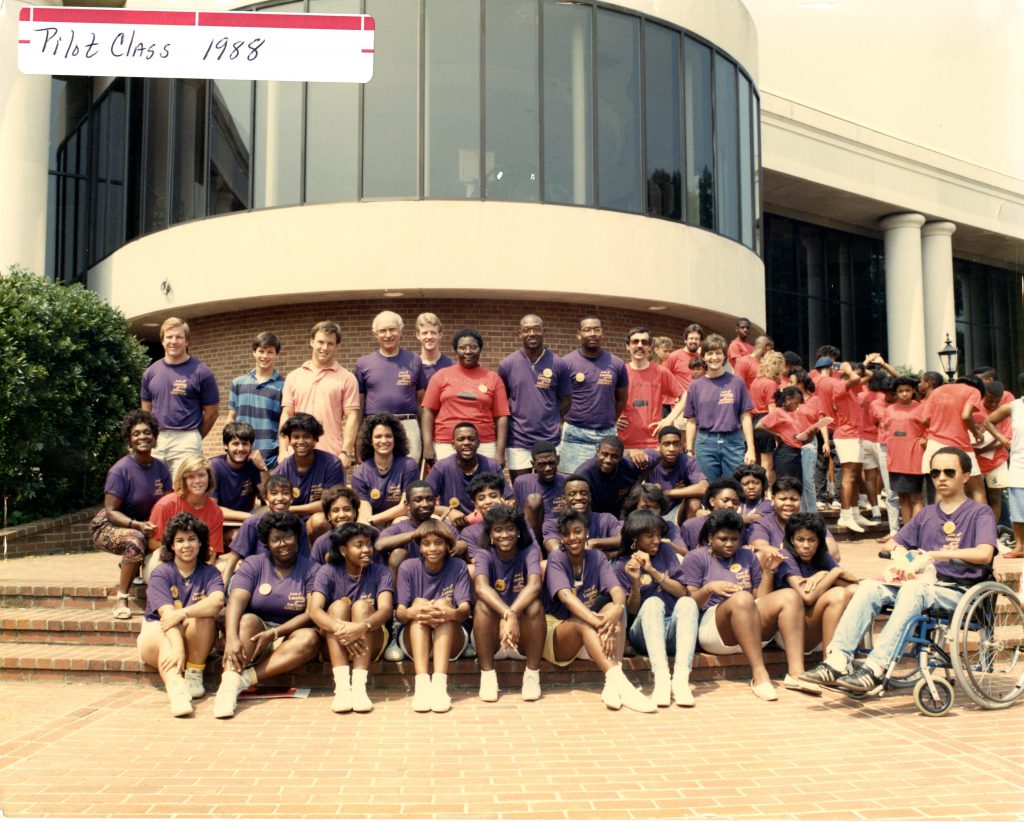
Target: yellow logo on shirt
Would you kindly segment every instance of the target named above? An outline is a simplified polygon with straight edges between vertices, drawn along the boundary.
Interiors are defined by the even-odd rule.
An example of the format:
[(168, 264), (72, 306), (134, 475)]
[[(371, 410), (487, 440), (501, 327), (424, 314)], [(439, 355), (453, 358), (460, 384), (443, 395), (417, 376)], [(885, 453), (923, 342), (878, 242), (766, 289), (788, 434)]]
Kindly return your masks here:
[(575, 377), (576, 381), (579, 383), (583, 383), (585, 380), (585, 374), (582, 372), (578, 372)]
[(494, 583), (494, 587), (496, 591), (501, 592), (506, 591), (506, 583), (504, 579), (497, 579)]
[(173, 607), (176, 609), (180, 609), (184, 606), (181, 600), (175, 599), (173, 603)]
[(951, 521), (946, 521), (942, 527), (943, 532), (947, 535), (951, 535), (955, 532), (956, 528), (955, 524)]
[(179, 590), (176, 585), (172, 585), (169, 590), (170, 593), (173, 598), (177, 598), (179, 595)]
[(653, 580), (651, 574), (643, 573), (640, 578), (641, 585), (646, 586), (651, 584)]
[(299, 498), (300, 494), (301, 493), (299, 488), (297, 487), (292, 487), (292, 495), (293, 499), (295, 499)]
[(732, 563), (729, 568), (732, 573), (737, 574), (742, 570), (742, 565), (739, 563)]
[(600, 371), (597, 383), (600, 386), (605, 386), (612, 385), (613, 381), (613, 374), (611, 369), (605, 369)]
[(369, 495), (371, 499), (376, 500), (380, 499), (381, 493), (379, 489), (375, 488), (370, 491)]
[(552, 369), (548, 368), (544, 368), (542, 372), (542, 375), (547, 378), (553, 377), (553, 373)]
[(460, 502), (457, 497), (452, 497), (449, 501), (449, 507), (454, 508), (459, 508)]
[(258, 587), (258, 591), (261, 595), (265, 596), (269, 595), (272, 591), (272, 585), (269, 583), (264, 583)]

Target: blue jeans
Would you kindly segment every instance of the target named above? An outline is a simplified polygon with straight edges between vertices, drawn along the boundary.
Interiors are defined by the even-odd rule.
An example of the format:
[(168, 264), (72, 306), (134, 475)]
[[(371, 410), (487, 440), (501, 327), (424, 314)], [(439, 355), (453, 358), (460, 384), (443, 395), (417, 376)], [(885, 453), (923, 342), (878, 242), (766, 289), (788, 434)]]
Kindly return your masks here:
[(659, 596), (651, 596), (641, 606), (628, 632), (629, 643), (640, 653), (647, 655), (650, 661), (652, 671), (655, 675), (668, 673), (668, 647), (673, 648), (676, 672), (691, 671), (696, 646), (699, 614), (695, 601), (689, 596), (680, 597), (676, 602), (671, 614), (666, 615), (666, 605)]
[(594, 457), (596, 453), (598, 443), (603, 437), (615, 434), (616, 430), (614, 426), (598, 429), (585, 428), (565, 423), (562, 434), (560, 449), (559, 471), (566, 474), (573, 474), (582, 463)]
[[(884, 671), (895, 656), (902, 650), (897, 644), (905, 626), (914, 618), (933, 606), (952, 611), (965, 593), (961, 590), (913, 580), (898, 587), (871, 580), (862, 580), (840, 620), (832, 641), (826, 650), (826, 662), (838, 670), (845, 670), (855, 651), (875, 618), (885, 606), (893, 605), (893, 609), (868, 658), (868, 662), (879, 670)], [(840, 655), (844, 662), (838, 663)]]
[(742, 430), (738, 429), (732, 432), (721, 433), (699, 430), (696, 435), (695, 454), (702, 471), (710, 483), (722, 476), (731, 477), (735, 469), (743, 464), (746, 448)]
[(815, 473), (818, 450), (816, 440), (812, 440), (801, 448), (802, 483), (803, 487), (802, 494), (801, 511), (805, 513), (815, 513), (817, 502), (815, 488)]

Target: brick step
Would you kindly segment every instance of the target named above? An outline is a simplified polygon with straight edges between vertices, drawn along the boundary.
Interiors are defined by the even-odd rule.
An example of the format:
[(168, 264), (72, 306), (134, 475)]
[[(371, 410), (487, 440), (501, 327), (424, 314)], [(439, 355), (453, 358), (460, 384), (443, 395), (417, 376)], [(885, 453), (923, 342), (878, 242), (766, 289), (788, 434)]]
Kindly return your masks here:
[(135, 616), (129, 620), (115, 619), (109, 609), (90, 608), (42, 607), (5, 608), (0, 615), (0, 642), (53, 644), (60, 645), (98, 645), (133, 646), (141, 627), (141, 607), (134, 607)]
[[(116, 590), (116, 585), (78, 585), (70, 583), (60, 584), (11, 583), (0, 585), (0, 608), (37, 608), (100, 609), (111, 610)], [(133, 585), (129, 590), (131, 607), (135, 610), (141, 610), (145, 603), (146, 585)]]
[[(87, 647), (50, 644), (0, 642), (0, 680), (56, 681), (70, 683), (128, 683), (160, 685), (159, 674), (139, 661), (134, 647), (98, 646)], [(752, 674), (743, 655), (718, 656), (697, 654), (691, 679), (696, 682), (723, 679), (748, 680)], [(542, 682), (547, 686), (601, 685), (604, 676), (593, 662), (579, 660), (564, 668), (541, 662)], [(414, 673), (411, 661), (383, 662), (371, 664), (369, 686), (376, 690), (402, 690), (412, 693)], [(278, 678), (269, 683), (329, 690), (334, 686), (329, 664), (317, 662), (306, 665), (302, 670)], [(479, 671), (475, 659), (463, 659), (450, 664), (449, 681), (452, 689), (471, 690), (479, 687)], [(501, 687), (507, 690), (519, 689), (523, 662), (503, 660), (495, 663)], [(626, 657), (623, 662), (624, 668), (636, 684), (651, 684), (650, 666), (646, 657)], [(765, 653), (766, 665), (774, 677), (782, 677), (785, 672), (785, 655), (780, 651), (770, 650)], [(207, 690), (215, 690), (219, 682), (219, 661), (211, 658), (205, 677)]]

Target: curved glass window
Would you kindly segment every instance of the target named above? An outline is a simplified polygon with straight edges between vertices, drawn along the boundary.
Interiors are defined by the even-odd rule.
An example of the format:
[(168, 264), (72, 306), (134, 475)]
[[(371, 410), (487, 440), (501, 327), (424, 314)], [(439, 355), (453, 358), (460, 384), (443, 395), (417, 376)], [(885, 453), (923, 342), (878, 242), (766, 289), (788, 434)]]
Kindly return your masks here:
[(244, 210), (302, 204), (387, 199), (501, 200), (595, 207), (679, 222), (710, 230), (759, 251), (759, 107), (756, 89), (741, 65), (711, 43), (668, 23), (594, 0), (295, 0), (259, 6), (258, 11), (372, 14), (376, 24), (374, 77), (365, 85), (263, 81), (118, 79), (94, 99), (92, 83), (67, 83), (61, 87), (67, 120), (52, 133), (51, 274), (63, 280), (81, 279), (89, 267), (132, 238), (190, 220)]

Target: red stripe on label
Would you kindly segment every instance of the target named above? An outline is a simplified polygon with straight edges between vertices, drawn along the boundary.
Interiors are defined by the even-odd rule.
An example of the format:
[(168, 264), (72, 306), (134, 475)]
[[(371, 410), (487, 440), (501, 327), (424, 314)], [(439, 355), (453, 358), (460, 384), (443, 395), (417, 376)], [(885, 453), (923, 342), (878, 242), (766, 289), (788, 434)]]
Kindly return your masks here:
[(191, 26), (195, 25), (195, 12), (156, 11), (76, 8), (54, 8), (36, 7), (32, 18), (33, 22), (147, 25), (168, 25)]
[[(374, 49), (362, 49), (361, 52), (364, 53), (370, 53), (370, 54), (374, 53)], [(23, 41), (26, 42), (28, 41)]]
[(31, 43), (31, 40), (18, 40), (18, 43), (21, 44), (27, 44)]
[(276, 14), (267, 13), (211, 12), (200, 12), (198, 25), (203, 26), (234, 27), (307, 29), (352, 30), (363, 30), (363, 17), (359, 15)]

